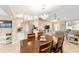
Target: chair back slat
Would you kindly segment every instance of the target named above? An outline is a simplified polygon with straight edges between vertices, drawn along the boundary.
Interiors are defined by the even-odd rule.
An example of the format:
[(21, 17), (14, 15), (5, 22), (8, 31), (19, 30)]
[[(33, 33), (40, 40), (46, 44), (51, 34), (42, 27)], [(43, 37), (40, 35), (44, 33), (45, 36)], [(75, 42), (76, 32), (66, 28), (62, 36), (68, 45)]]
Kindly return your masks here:
[(42, 53), (50, 53), (51, 52), (52, 44), (54, 42), (51, 42), (41, 45), (40, 46), (39, 52)]
[(31, 39), (35, 39), (35, 33), (29, 33), (28, 35), (28, 39), (31, 40)]

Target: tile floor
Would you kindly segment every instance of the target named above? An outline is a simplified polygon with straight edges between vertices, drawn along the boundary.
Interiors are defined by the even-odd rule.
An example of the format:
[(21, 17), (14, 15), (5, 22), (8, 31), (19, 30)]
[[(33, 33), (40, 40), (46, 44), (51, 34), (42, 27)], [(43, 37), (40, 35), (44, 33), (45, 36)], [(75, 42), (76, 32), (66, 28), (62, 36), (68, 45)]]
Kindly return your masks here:
[(20, 45), (18, 41), (17, 43), (9, 44), (5, 45), (4, 43), (4, 45), (0, 45), (0, 53), (19, 53), (20, 51)]
[(63, 46), (64, 53), (79, 53), (79, 45), (73, 44), (75, 43), (70, 43), (69, 41), (65, 40)]

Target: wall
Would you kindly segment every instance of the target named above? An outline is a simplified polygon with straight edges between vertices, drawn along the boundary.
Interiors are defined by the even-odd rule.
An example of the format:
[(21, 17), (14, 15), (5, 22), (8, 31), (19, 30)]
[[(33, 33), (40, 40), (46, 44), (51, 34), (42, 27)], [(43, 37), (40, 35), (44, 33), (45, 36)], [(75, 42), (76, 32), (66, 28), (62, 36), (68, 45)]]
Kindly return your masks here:
[(39, 27), (39, 18), (36, 16), (33, 17), (33, 22), (32, 22), (34, 26), (35, 24), (35, 27)]
[(17, 42), (24, 39), (24, 31), (23, 30), (19, 32), (18, 33), (18, 28), (23, 27), (24, 26), (23, 22), (23, 18), (17, 17), (13, 20), (13, 40), (14, 38), (13, 42)]
[(13, 19), (12, 22), (12, 41), (15, 42), (16, 42), (16, 38), (17, 26), (16, 28), (17, 23), (16, 19)]
[(52, 23), (50, 21), (44, 20), (39, 20), (39, 27), (38, 25), (39, 29), (40, 30), (44, 30), (44, 26), (46, 25), (50, 25), (50, 29), (52, 29)]
[(62, 22), (61, 21), (60, 26), (61, 31), (65, 31), (66, 29), (66, 24), (65, 23), (67, 22)]
[[(1, 34), (1, 31), (2, 29), (0, 29), (0, 33), (1, 35), (4, 36), (5, 39), (5, 36), (3, 34), (5, 34), (6, 32), (10, 32), (11, 31), (12, 32), (12, 41), (14, 43), (22, 39), (23, 37), (22, 37), (23, 33), (22, 32), (19, 32), (18, 34), (17, 30), (21, 24), (22, 20), (24, 19), (20, 18), (17, 17), (17, 18), (7, 17), (7, 16), (0, 16), (0, 20), (11, 20), (12, 21), (12, 29), (6, 29), (7, 28), (3, 29), (3, 34)], [(18, 35), (18, 36), (17, 36)], [(1, 40), (1, 39), (0, 40)], [(1, 41), (0, 42), (1, 42)]]
[(65, 29), (65, 21), (60, 21), (56, 22), (52, 22), (52, 29), (55, 31), (65, 31), (66, 27)]
[(33, 20), (26, 21), (30, 26), (31, 24), (30, 28), (32, 25), (35, 25), (35, 27), (38, 27), (38, 30), (44, 30), (44, 26), (46, 25), (50, 25), (51, 30), (52, 28), (52, 23), (50, 21), (46, 20), (41, 20), (37, 17), (35, 16), (34, 15)]
[[(6, 43), (6, 37), (7, 39), (6, 34), (7, 33), (12, 33), (13, 35), (12, 28), (0, 28), (0, 43)], [(7, 16), (0, 16), (0, 20), (8, 20), (12, 21), (12, 18)], [(13, 36), (12, 34), (12, 38), (13, 40)]]
[(52, 29), (52, 23), (50, 21), (37, 19), (33, 18), (35, 19), (28, 22), (30, 26), (30, 23), (32, 25), (36, 25), (34, 26), (38, 27), (38, 30), (44, 30), (44, 26), (46, 25), (50, 25), (50, 29)]
[[(12, 33), (12, 42), (14, 43), (18, 41), (23, 39), (24, 32), (17, 32), (17, 30), (21, 25), (21, 23), (23, 19), (21, 18), (15, 18), (5, 17), (1, 17), (0, 20), (12, 20), (12, 31), (11, 29)], [(6, 32), (11, 31), (9, 30), (7, 31)], [(5, 30), (6, 30), (6, 29), (5, 28)], [(4, 33), (5, 33), (5, 32), (4, 32)]]

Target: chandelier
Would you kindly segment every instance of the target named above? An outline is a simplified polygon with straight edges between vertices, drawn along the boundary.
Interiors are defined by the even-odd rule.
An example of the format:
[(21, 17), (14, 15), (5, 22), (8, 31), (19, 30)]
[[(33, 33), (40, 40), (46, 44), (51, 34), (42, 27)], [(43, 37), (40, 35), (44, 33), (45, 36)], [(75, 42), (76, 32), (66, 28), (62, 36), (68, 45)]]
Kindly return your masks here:
[(43, 5), (41, 10), (42, 10), (43, 13), (42, 13), (39, 17), (43, 19), (47, 19), (48, 18), (48, 14), (44, 13), (45, 9), (46, 9), (46, 5)]

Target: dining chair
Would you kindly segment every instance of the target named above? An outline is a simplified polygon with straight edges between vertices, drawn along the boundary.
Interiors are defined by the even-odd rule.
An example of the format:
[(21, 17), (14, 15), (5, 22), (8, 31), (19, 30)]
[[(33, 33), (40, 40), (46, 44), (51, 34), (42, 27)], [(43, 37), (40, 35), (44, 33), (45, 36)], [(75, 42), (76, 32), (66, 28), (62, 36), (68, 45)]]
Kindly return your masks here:
[(59, 52), (63, 53), (63, 43), (64, 39), (62, 38), (58, 38), (58, 42), (55, 47), (55, 51), (52, 51), (56, 53)]
[(58, 39), (57, 43), (53, 48), (53, 52), (58, 53), (59, 52), (63, 53), (63, 48), (64, 36), (64, 32), (60, 32), (56, 33), (58, 35), (56, 36)]
[(28, 40), (34, 40), (35, 38), (35, 33), (28, 33)]
[(39, 41), (41, 37), (43, 33), (44, 32), (38, 32), (38, 39)]
[(51, 53), (51, 50), (53, 41), (51, 41), (51, 42), (40, 45), (39, 53)]

